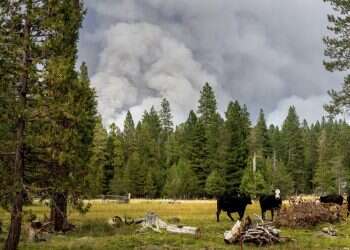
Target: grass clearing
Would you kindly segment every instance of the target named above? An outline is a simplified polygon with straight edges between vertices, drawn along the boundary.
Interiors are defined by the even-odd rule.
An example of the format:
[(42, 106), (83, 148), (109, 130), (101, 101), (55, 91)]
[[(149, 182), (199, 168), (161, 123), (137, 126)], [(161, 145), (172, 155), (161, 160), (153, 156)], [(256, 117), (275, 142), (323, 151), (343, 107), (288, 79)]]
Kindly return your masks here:
[[(225, 213), (221, 213), (221, 222), (217, 223), (215, 217), (216, 205), (215, 201), (187, 202), (171, 204), (159, 201), (134, 200), (129, 204), (118, 204), (111, 202), (106, 203), (98, 202), (94, 202), (90, 211), (85, 215), (81, 215), (72, 210), (69, 215), (71, 222), (78, 227), (75, 231), (65, 235), (54, 235), (47, 242), (35, 243), (26, 242), (24, 231), (20, 247), (22, 250), (70, 250), (81, 249), (85, 250), (92, 249), (118, 249), (125, 250), (130, 249), (151, 250), (170, 249), (168, 250), (189, 249), (201, 249), (205, 250), (224, 249), (240, 249), (240, 246), (226, 245), (223, 240), (223, 235), (224, 231), (230, 229), (233, 224), (228, 218)], [(264, 249), (328, 249), (341, 250), (350, 249), (350, 225), (345, 222), (335, 225), (340, 235), (334, 238), (319, 236), (321, 225), (312, 229), (294, 229), (282, 228), (282, 235), (293, 237), (297, 241), (263, 248)], [(151, 211), (157, 213), (162, 219), (167, 220), (177, 216), (181, 221), (181, 224), (200, 227), (202, 232), (201, 239), (196, 239), (190, 235), (177, 235), (164, 232), (160, 233), (148, 231), (144, 233), (136, 233), (138, 226), (124, 226), (120, 228), (113, 228), (107, 224), (107, 220), (111, 217), (116, 215), (136, 218), (144, 216), (145, 213)], [(41, 205), (33, 205), (35, 206), (26, 207), (26, 211), (33, 210), (31, 211), (39, 216), (48, 215), (48, 208)], [(248, 206), (246, 214), (250, 215), (259, 214), (258, 204), (256, 202), (252, 205)], [(9, 221), (9, 214), (0, 209), (0, 218), (4, 223), (4, 228), (6, 231)], [(6, 235), (5, 233), (0, 234), (0, 248)], [(243, 249), (259, 249), (252, 245), (245, 245)], [(238, 218), (236, 214), (234, 218)]]

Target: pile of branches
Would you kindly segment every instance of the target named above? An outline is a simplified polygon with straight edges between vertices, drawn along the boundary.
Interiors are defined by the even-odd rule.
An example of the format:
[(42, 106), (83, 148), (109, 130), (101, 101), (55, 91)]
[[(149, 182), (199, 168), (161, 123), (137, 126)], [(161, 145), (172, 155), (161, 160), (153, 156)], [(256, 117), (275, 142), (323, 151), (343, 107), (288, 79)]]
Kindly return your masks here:
[(342, 219), (341, 210), (341, 206), (333, 204), (326, 204), (320, 203), (316, 201), (302, 201), (296, 202), (291, 200), (288, 207), (284, 206), (281, 210), (279, 215), (276, 221), (276, 226), (284, 226), (294, 228), (305, 228), (314, 226), (320, 223), (333, 223), (338, 222)]
[(46, 241), (49, 237), (49, 233), (50, 234), (54, 233), (53, 227), (53, 223), (49, 221), (45, 222), (41, 222), (36, 220), (33, 221), (32, 220), (28, 226), (28, 240), (34, 242)]
[(224, 240), (227, 244), (240, 243), (240, 244), (247, 243), (253, 243), (260, 246), (267, 245), (284, 242), (290, 240), (289, 238), (280, 236), (280, 230), (274, 227), (272, 222), (264, 223), (260, 218), (260, 222), (256, 224), (252, 223), (252, 221), (248, 215), (243, 223), (238, 220), (231, 230), (224, 233)]

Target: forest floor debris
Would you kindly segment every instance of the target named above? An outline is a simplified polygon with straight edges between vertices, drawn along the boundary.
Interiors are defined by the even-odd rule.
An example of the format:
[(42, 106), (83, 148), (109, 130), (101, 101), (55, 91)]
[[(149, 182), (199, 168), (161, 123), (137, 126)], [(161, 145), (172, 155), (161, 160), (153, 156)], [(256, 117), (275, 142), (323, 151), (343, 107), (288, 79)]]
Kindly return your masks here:
[(281, 237), (280, 234), (281, 230), (274, 227), (273, 222), (266, 222), (266, 223), (262, 221), (254, 224), (248, 215), (242, 223), (239, 219), (232, 228), (232, 229), (224, 233), (224, 240), (227, 244), (240, 243), (240, 244), (247, 243), (253, 243), (259, 246), (285, 242), (292, 240), (287, 237)]
[(276, 220), (276, 226), (283, 226), (291, 228), (301, 228), (312, 227), (321, 223), (335, 223), (341, 221), (342, 217), (341, 211), (341, 207), (339, 205), (331, 204), (323, 204), (318, 202), (312, 201), (302, 201), (300, 202), (290, 202), (289, 206), (283, 206), (281, 210), (279, 215)]
[[(109, 219), (108, 223), (113, 226), (117, 227), (121, 227), (123, 224), (127, 225), (136, 224), (140, 224), (141, 228), (137, 232), (143, 232), (148, 229), (150, 229), (156, 232), (162, 232), (162, 230), (173, 233), (184, 234), (189, 234), (193, 235), (197, 238), (199, 238), (201, 233), (200, 229), (197, 227), (188, 226), (173, 224), (169, 224), (163, 220), (156, 214), (152, 212), (148, 212), (143, 218), (139, 218), (135, 219), (125, 217), (123, 218), (119, 216), (115, 216)], [(170, 218), (173, 221), (179, 222), (180, 221), (177, 217), (175, 221), (174, 218)]]

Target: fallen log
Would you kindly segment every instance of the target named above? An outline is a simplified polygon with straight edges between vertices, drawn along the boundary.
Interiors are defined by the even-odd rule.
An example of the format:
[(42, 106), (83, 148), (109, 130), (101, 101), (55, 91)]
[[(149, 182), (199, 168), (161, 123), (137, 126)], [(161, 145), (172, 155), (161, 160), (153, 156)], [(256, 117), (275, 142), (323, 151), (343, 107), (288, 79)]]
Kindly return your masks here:
[[(160, 232), (164, 230), (171, 233), (186, 234), (190, 234), (196, 237), (200, 237), (201, 232), (199, 228), (191, 226), (186, 226), (173, 224), (169, 224), (164, 221), (160, 219), (158, 215), (154, 213), (147, 213), (143, 218), (139, 218), (135, 219), (125, 217), (123, 218), (119, 216), (115, 216), (108, 220), (108, 224), (115, 227), (120, 227), (125, 224), (125, 225), (140, 224), (141, 228), (137, 232), (142, 232), (148, 229), (150, 229), (156, 232)], [(179, 221), (179, 219), (176, 220)]]
[(197, 238), (200, 237), (200, 233), (201, 233), (199, 228), (190, 226), (185, 226), (172, 224), (168, 224), (164, 221), (160, 219), (158, 215), (154, 213), (147, 213), (144, 218), (143, 222), (141, 224), (142, 227), (140, 231), (143, 231), (149, 228), (157, 232), (161, 232), (161, 230), (165, 230), (168, 232), (182, 234), (190, 234), (196, 236)]

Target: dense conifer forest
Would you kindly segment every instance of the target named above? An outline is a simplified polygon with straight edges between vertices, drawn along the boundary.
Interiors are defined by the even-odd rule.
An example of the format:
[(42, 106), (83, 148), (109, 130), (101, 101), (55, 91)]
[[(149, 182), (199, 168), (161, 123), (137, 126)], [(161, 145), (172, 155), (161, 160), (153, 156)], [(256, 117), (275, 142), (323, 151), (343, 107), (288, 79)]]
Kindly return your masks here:
[[(247, 106), (239, 100), (231, 100), (223, 114), (219, 112), (215, 92), (209, 83), (203, 83), (197, 107), (188, 111), (187, 119), (179, 124), (174, 124), (171, 105), (164, 97), (159, 109), (145, 110), (140, 121), (135, 121), (131, 112), (127, 113), (123, 127), (119, 128), (114, 124), (104, 124), (97, 110), (97, 96), (90, 83), (87, 65), (83, 63), (77, 68), (79, 32), (86, 11), (81, 0), (64, 1), (18, 0), (0, 2), (0, 204), (12, 214), (5, 249), (16, 249), (19, 242), (22, 222), (23, 208), (33, 197), (50, 200), (50, 217), (56, 231), (62, 231), (67, 224), (67, 205), (85, 213), (89, 207), (82, 200), (112, 194), (124, 195), (130, 193), (132, 197), (188, 199), (197, 198), (215, 198), (225, 193), (245, 192), (255, 197), (278, 188), (285, 197), (291, 194), (323, 194), (347, 192), (350, 188), (350, 127), (345, 118), (349, 108), (350, 88), (350, 76), (345, 77), (343, 89), (339, 91), (330, 90), (331, 104), (324, 106), (329, 115), (311, 124), (299, 117), (294, 106), (290, 107), (282, 125), (267, 124), (262, 108), (257, 120), (252, 120)], [(329, 60), (325, 64), (327, 70), (334, 71), (347, 71), (350, 67), (349, 52), (349, 17), (350, 7), (348, 1), (328, 0), (341, 17), (329, 16), (330, 30), (335, 35), (324, 39), (327, 48), (325, 53)]]

